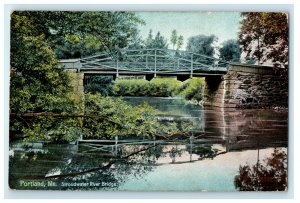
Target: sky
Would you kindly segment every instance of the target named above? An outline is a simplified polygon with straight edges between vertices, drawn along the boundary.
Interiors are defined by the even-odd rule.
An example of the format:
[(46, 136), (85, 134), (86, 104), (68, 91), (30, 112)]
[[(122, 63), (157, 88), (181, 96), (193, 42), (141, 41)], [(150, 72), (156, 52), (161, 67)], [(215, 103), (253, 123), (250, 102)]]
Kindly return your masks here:
[(201, 34), (207, 35), (211, 35), (213, 34), (218, 37), (218, 45), (227, 40), (232, 39), (237, 39), (237, 33), (239, 29), (241, 17), (239, 12), (137, 12), (138, 15), (145, 21), (146, 25), (139, 26), (140, 32), (143, 39), (146, 39), (149, 33), (149, 30), (152, 29), (154, 37), (159, 30), (164, 37), (168, 39), (169, 47), (171, 49), (170, 42), (170, 38), (172, 30), (176, 29), (178, 35), (182, 35), (184, 38), (184, 42), (183, 49), (185, 49), (187, 41), (189, 37)]

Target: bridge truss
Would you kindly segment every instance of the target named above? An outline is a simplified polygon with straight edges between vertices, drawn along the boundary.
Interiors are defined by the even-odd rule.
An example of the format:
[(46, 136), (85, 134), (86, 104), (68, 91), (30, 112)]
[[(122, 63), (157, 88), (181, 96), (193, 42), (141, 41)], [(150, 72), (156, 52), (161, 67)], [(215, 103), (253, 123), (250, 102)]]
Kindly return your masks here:
[(104, 53), (97, 55), (80, 59), (81, 66), (79, 71), (82, 72), (99, 71), (104, 72), (115, 71), (118, 77), (119, 72), (148, 74), (156, 74), (189, 73), (192, 77), (193, 73), (214, 72), (226, 72), (228, 67), (228, 62), (216, 58), (194, 53), (186, 51), (166, 49), (125, 49), (113, 54)]

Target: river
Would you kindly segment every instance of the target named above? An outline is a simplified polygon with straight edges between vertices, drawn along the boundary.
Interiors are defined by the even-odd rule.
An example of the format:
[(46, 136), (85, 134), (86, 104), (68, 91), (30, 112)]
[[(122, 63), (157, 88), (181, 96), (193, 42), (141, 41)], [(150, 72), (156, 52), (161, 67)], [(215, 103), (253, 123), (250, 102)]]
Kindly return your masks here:
[(120, 140), (117, 144), (81, 143), (77, 145), (64, 145), (52, 144), (44, 145), (35, 143), (25, 149), (22, 143), (15, 142), (10, 145), (9, 181), (11, 189), (66, 190), (114, 190), (147, 191), (237, 191), (234, 182), (235, 178), (239, 173), (240, 166), (246, 165), (250, 166), (260, 163), (265, 164), (264, 160), (269, 159), (276, 148), (287, 154), (288, 134), (288, 114), (287, 110), (278, 111), (274, 110), (252, 109), (252, 110), (207, 108), (192, 104), (180, 98), (124, 97), (125, 101), (132, 105), (136, 105), (146, 102), (163, 112), (157, 119), (178, 121), (187, 120), (193, 124), (193, 131), (195, 136), (184, 139), (168, 141), (162, 140), (145, 141), (144, 143), (127, 143)]

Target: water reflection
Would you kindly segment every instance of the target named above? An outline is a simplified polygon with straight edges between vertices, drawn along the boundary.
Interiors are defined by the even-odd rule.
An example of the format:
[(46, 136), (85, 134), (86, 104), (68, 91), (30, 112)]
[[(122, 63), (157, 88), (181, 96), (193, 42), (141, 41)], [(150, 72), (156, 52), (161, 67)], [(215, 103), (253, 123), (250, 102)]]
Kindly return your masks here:
[(258, 162), (251, 166), (248, 164), (239, 167), (239, 175), (235, 176), (234, 183), (236, 188), (241, 191), (283, 191), (287, 190), (287, 156), (286, 152), (278, 149), (274, 149), (274, 151), (271, 156), (262, 162)]
[[(152, 98), (149, 103), (163, 112), (161, 118), (183, 122), (192, 121), (193, 126), (192, 133), (186, 133), (186, 136), (172, 138), (168, 140), (139, 140), (145, 143), (127, 144), (121, 142), (117, 145), (104, 143), (82, 143), (78, 145), (56, 145), (24, 147), (21, 143), (13, 143), (10, 147), (9, 182), (11, 188), (15, 189), (88, 190), (161, 190), (194, 191), (204, 190), (213, 191), (258, 190), (286, 190), (286, 153), (277, 152), (268, 159), (269, 151), (275, 148), (287, 148), (287, 112), (278, 112), (270, 110), (241, 110), (205, 109), (191, 104), (179, 99), (168, 99)], [(138, 98), (131, 103), (143, 102)], [(266, 163), (260, 160), (257, 165), (257, 160), (267, 159)], [(47, 184), (45, 188), (42, 183)]]
[[(81, 189), (92, 190), (96, 188), (107, 189), (115, 189), (129, 178), (133, 176), (137, 178), (141, 177), (153, 170), (157, 163), (157, 159), (162, 159), (169, 156), (175, 164), (175, 157), (180, 157), (185, 148), (175, 145), (124, 145), (119, 147), (118, 154), (114, 154), (114, 150), (109, 153), (102, 153), (101, 150), (93, 153), (84, 153), (84, 151), (76, 149), (72, 149), (67, 145), (54, 146), (46, 146), (44, 150), (35, 151), (31, 149), (19, 148), (14, 150), (14, 154), (10, 159), (10, 187), (21, 189), (60, 189), (64, 190)], [(27, 187), (19, 182), (24, 180), (37, 181), (54, 181), (52, 187), (41, 188), (40, 185)], [(82, 187), (83, 183), (87, 183), (89, 187)]]

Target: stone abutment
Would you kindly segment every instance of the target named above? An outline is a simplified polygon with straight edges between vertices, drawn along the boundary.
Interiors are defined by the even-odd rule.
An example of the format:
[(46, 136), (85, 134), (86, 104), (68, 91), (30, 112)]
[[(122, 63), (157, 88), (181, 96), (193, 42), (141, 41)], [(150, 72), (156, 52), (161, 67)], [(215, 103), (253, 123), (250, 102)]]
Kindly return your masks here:
[(204, 91), (204, 99), (205, 97), (204, 105), (209, 106), (229, 108), (250, 108), (273, 107), (287, 107), (288, 103), (288, 81), (280, 76), (280, 71), (275, 71), (272, 67), (241, 64), (230, 64), (227, 74), (220, 76), (206, 76), (206, 85)]

